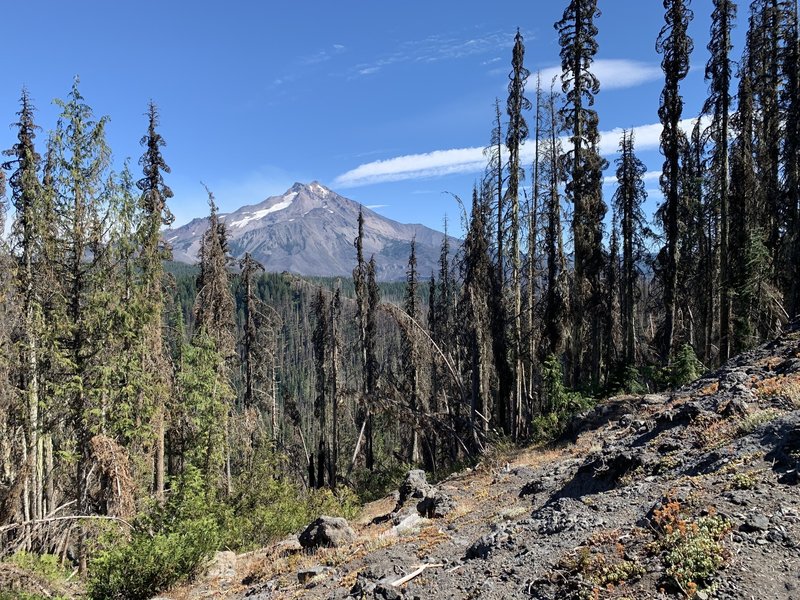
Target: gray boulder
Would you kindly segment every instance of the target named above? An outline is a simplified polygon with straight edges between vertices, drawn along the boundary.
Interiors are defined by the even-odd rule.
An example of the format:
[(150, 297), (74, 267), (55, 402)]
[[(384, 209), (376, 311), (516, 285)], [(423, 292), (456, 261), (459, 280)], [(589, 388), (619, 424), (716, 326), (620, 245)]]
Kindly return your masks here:
[(432, 487), (427, 483), (425, 471), (420, 469), (416, 469), (409, 471), (405, 479), (399, 489), (399, 496), (397, 504), (396, 511), (403, 507), (408, 500), (412, 498), (418, 499), (422, 499), (426, 497), (430, 494)]
[(448, 495), (440, 491), (435, 491), (434, 493), (422, 499), (417, 505), (417, 510), (420, 515), (426, 518), (441, 518), (445, 516), (453, 510), (455, 506), (453, 499)]
[(352, 543), (356, 539), (356, 534), (344, 518), (325, 516), (321, 516), (309, 525), (306, 528), (299, 536), (299, 542), (303, 548), (312, 549), (320, 547), (338, 547)]

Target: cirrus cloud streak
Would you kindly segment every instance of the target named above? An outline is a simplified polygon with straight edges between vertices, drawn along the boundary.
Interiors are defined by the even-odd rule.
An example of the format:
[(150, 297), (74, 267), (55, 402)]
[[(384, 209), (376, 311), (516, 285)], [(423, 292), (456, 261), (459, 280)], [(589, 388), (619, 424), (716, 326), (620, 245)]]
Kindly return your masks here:
[[(466, 147), (406, 155), (365, 163), (336, 177), (333, 184), (341, 188), (351, 188), (381, 183), (439, 177), (453, 174), (476, 173), (482, 172), (486, 165), (486, 160), (483, 147)], [(658, 149), (662, 127), (660, 123), (654, 123), (626, 129), (634, 133), (637, 152)], [(601, 133), (600, 152), (607, 157), (617, 153), (619, 141), (624, 128), (616, 128)], [(531, 162), (533, 158), (532, 144), (524, 145), (521, 154), (523, 162)], [(686, 119), (680, 122), (680, 127), (689, 134), (697, 119)], [(700, 122), (704, 127), (708, 122)], [(562, 142), (566, 143), (566, 138), (562, 138)]]

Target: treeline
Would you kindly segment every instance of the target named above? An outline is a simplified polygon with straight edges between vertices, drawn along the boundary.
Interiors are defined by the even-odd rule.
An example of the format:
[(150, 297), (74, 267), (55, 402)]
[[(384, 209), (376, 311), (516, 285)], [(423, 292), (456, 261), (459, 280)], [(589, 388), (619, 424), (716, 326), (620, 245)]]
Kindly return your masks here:
[[(800, 203), (797, 111), (800, 106), (798, 16), (794, 1), (756, 0), (750, 4), (744, 53), (737, 61), (732, 56), (731, 31), (736, 25), (737, 6), (731, 0), (713, 0), (706, 80), (709, 94), (698, 114), (685, 111), (680, 85), (688, 73), (693, 46), (689, 31), (693, 15), (687, 0), (665, 0), (664, 25), (656, 42), (665, 77), (660, 107), (663, 201), (650, 223), (643, 210), (645, 165), (636, 157), (634, 132), (624, 131), (615, 163), (616, 189), (608, 205), (603, 197), (603, 172), (609, 165), (599, 152), (599, 116), (592, 107), (601, 84), (592, 72), (600, 14), (596, 0), (572, 0), (555, 26), (561, 47), (562, 73), (559, 83), (534, 80), (530, 96), (531, 73), (525, 67), (523, 37), (516, 33), (504, 115), (497, 101), (484, 176), (475, 186), (465, 242), (457, 258), (455, 285), (443, 269), (432, 295), (429, 333), (460, 376), (460, 387), (446, 392), (470, 407), (468, 427), (462, 426), (463, 438), (478, 440), (493, 429), (520, 441), (551, 428), (568, 406), (580, 407), (581, 397), (673, 386), (703, 366), (711, 367), (773, 335), (800, 312)], [(529, 165), (521, 159), (523, 145), (535, 156)]]
[[(359, 250), (355, 279), (363, 407), (356, 422), (369, 449), (372, 437), (370, 419), (391, 402), (398, 410), (404, 461), (434, 471), (480, 452), (493, 436), (502, 435), (518, 441), (554, 435), (569, 415), (600, 395), (658, 389), (680, 384), (774, 334), (800, 312), (800, 199), (798, 189), (798, 16), (794, 1), (760, 0), (751, 3), (746, 46), (740, 61), (732, 59), (731, 31), (736, 24), (736, 5), (728, 0), (713, 1), (706, 81), (710, 92), (699, 113), (685, 111), (680, 85), (688, 73), (693, 46), (689, 31), (693, 15), (687, 0), (665, 0), (664, 25), (656, 41), (665, 77), (660, 106), (663, 202), (650, 222), (644, 212), (646, 167), (636, 156), (634, 132), (624, 131), (615, 163), (616, 187), (609, 206), (603, 198), (604, 170), (610, 166), (599, 152), (599, 117), (592, 105), (601, 85), (592, 71), (600, 13), (595, 0), (572, 0), (555, 26), (561, 47), (561, 82), (536, 81), (530, 98), (526, 95), (531, 73), (524, 66), (524, 41), (518, 31), (514, 41), (505, 112), (497, 100), (484, 175), (473, 190), (464, 243), (453, 257), (445, 239), (438, 272), (430, 279), (427, 311), (415, 301), (420, 280), (412, 244), (407, 275), (407, 297), (401, 306), (378, 305), (378, 309), (393, 315), (401, 336), (398, 363), (386, 362), (376, 378), (371, 359), (370, 315), (376, 305), (367, 281), (369, 270)], [(328, 312), (321, 298), (316, 307), (317, 322), (329, 322), (319, 334), (317, 382), (336, 373), (336, 294)], [(317, 390), (320, 453), (337, 455), (337, 387)], [(533, 150), (533, 162), (524, 165), (523, 149)]]
[[(322, 513), (346, 513), (353, 508), (353, 494), (305, 491), (304, 469), (297, 473), (290, 458), (303, 437), (303, 387), (312, 387), (299, 366), (295, 376), (282, 367), (301, 364), (310, 309), (289, 276), (262, 275), (263, 268), (248, 255), (236, 263), (228, 254), (227, 237), (209, 190), (209, 226), (202, 238), (199, 266), (191, 272), (168, 262), (171, 253), (160, 232), (174, 220), (167, 206), (173, 195), (164, 178), (170, 171), (163, 155), (157, 108), (149, 104), (138, 177), (129, 163), (115, 173), (105, 137), (106, 118), (96, 118), (82, 97), (76, 80), (66, 100), (56, 100), (62, 112), (42, 151), (38, 148), (36, 113), (27, 90), (23, 90), (16, 122), (17, 142), (4, 153), (0, 191), (12, 208), (10, 231), (0, 251), (0, 558), (18, 552), (51, 553), (90, 573), (90, 589), (94, 597), (150, 597), (157, 588), (189, 574), (217, 547), (249, 547), (283, 535)], [(119, 524), (115, 535), (100, 535), (109, 521)]]

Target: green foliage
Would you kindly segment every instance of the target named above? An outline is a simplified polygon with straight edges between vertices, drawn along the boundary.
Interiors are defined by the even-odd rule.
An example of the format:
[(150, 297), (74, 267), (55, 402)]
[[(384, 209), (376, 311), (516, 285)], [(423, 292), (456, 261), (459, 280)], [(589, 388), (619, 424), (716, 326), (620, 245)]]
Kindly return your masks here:
[(204, 480), (196, 469), (190, 468), (180, 480), (174, 493), (163, 507), (156, 505), (138, 519), (128, 541), (120, 545), (119, 540), (105, 540), (108, 547), (91, 561), (88, 583), (89, 597), (95, 600), (144, 600), (180, 582), (196, 575), (213, 552), (219, 547), (220, 529), (205, 500)]
[(201, 331), (194, 338), (191, 344), (185, 345), (182, 350), (182, 361), (177, 378), (177, 389), (180, 402), (178, 409), (179, 432), (187, 463), (202, 472), (208, 495), (216, 490), (221, 476), (224, 457), (225, 430), (228, 413), (228, 403), (233, 397), (233, 391), (225, 377), (225, 364), (213, 341), (206, 333)]
[(750, 490), (756, 488), (758, 481), (755, 473), (751, 471), (734, 474), (732, 485), (733, 488), (739, 490)]
[(644, 383), (645, 379), (639, 369), (632, 365), (618, 364), (616, 368), (611, 373), (605, 395), (611, 396), (621, 394), (634, 394), (634, 395), (647, 393), (647, 385)]
[(595, 589), (605, 589), (611, 586), (616, 586), (642, 577), (645, 572), (644, 567), (635, 562), (615, 557), (611, 558), (600, 552), (594, 552), (588, 547), (584, 547), (579, 550), (574, 562), (567, 565), (570, 570), (582, 575), (584, 581), (590, 585), (592, 589), (586, 588), (580, 591), (579, 597), (591, 598)]
[(277, 455), (270, 449), (264, 449), (258, 452), (253, 462), (253, 467), (238, 480), (235, 485), (236, 495), (219, 513), (223, 534), (222, 545), (227, 548), (244, 549), (263, 546), (301, 528), (322, 514), (352, 518), (360, 505), (354, 494), (348, 488), (340, 488), (335, 494), (328, 489), (302, 491), (284, 474), (285, 469)]
[(561, 363), (558, 357), (551, 354), (545, 360), (542, 366), (542, 386), (543, 404), (541, 413), (533, 418), (532, 429), (535, 437), (542, 439), (552, 439), (562, 432), (566, 424), (573, 415), (593, 405), (593, 400), (578, 393), (567, 389), (563, 381), (563, 372)]
[(703, 371), (703, 365), (698, 359), (691, 345), (685, 343), (672, 357), (666, 371), (666, 378), (669, 385), (674, 388), (677, 388), (687, 384), (699, 378)]
[(67, 569), (57, 556), (50, 554), (39, 554), (22, 551), (18, 551), (7, 559), (8, 562), (34, 574), (50, 583), (57, 583), (65, 580), (70, 574), (71, 570)]
[(63, 595), (56, 595), (48, 594), (46, 595), (31, 593), (23, 591), (12, 591), (0, 590), (0, 600), (68, 600), (68, 597)]
[(667, 577), (691, 598), (700, 587), (708, 583), (710, 579), (727, 561), (729, 554), (721, 541), (730, 530), (732, 524), (724, 518), (714, 514), (693, 519), (688, 519), (682, 515), (680, 503), (672, 501), (655, 510), (652, 522), (659, 536), (654, 546), (661, 551)]
[(353, 472), (352, 478), (355, 493), (361, 502), (367, 503), (384, 497), (388, 494), (397, 489), (405, 476), (412, 466), (401, 462), (389, 462), (381, 451), (380, 436), (376, 440), (378, 444), (376, 464), (372, 471), (365, 468), (356, 468)]

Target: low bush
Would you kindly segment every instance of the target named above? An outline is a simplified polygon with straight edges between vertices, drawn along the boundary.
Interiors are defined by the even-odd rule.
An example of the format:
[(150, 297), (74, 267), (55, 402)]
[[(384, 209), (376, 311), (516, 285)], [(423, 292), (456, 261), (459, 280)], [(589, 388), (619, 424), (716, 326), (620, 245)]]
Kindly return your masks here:
[(134, 528), (127, 540), (107, 539), (103, 550), (91, 561), (88, 583), (89, 597), (95, 600), (145, 600), (178, 583), (190, 579), (198, 573), (220, 544), (219, 527), (206, 501), (202, 478), (197, 471), (188, 471), (178, 484), (177, 489), (163, 507), (155, 505), (135, 521)]
[(221, 546), (235, 550), (246, 550), (264, 546), (297, 531), (321, 515), (340, 516), (349, 518), (355, 515), (360, 505), (354, 493), (347, 487), (338, 488), (335, 494), (327, 488), (318, 490), (302, 490), (284, 474), (287, 469), (279, 463), (284, 459), (269, 447), (264, 447), (258, 450), (251, 467), (234, 482), (234, 495), (216, 510), (222, 533)]
[(550, 440), (560, 435), (571, 418), (576, 414), (591, 407), (594, 403), (594, 399), (584, 396), (579, 393), (567, 389), (563, 381), (563, 371), (561, 363), (557, 357), (550, 355), (544, 362), (542, 368), (542, 399), (541, 413), (532, 418), (532, 432), (534, 439), (543, 440)]
[(726, 519), (713, 513), (696, 519), (689, 519), (682, 514), (680, 503), (671, 500), (655, 511), (651, 522), (659, 536), (654, 546), (661, 551), (667, 577), (688, 597), (693, 597), (701, 587), (707, 585), (715, 573), (724, 566), (730, 556), (721, 541), (732, 526)]
[(690, 344), (684, 344), (672, 357), (666, 371), (666, 379), (668, 384), (675, 389), (694, 381), (699, 378), (703, 371), (703, 366), (697, 357), (693, 348)]

